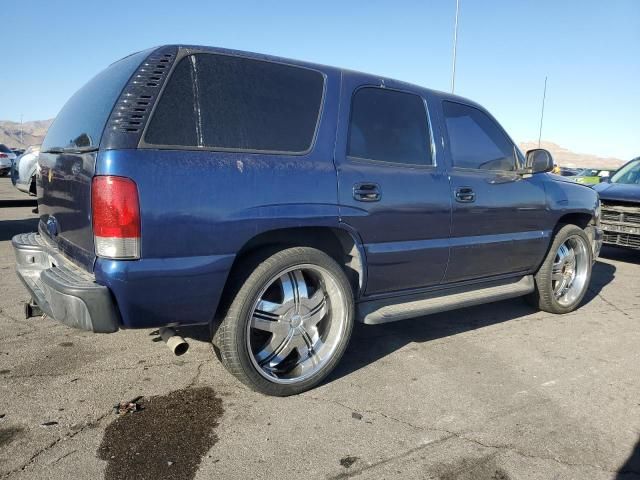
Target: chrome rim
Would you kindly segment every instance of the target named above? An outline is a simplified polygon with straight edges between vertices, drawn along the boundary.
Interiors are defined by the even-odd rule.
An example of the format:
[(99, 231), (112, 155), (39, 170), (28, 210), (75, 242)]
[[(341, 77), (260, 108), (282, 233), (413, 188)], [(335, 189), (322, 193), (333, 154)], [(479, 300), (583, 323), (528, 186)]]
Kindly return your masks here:
[(334, 355), (346, 328), (346, 312), (344, 298), (333, 275), (323, 268), (315, 265), (306, 264), (287, 269), (272, 277), (258, 296), (251, 310), (251, 317), (247, 323), (247, 345), (253, 365), (262, 376), (275, 383), (294, 383), (303, 381), (316, 373), (326, 365)]
[(559, 248), (556, 254), (552, 270), (552, 285), (555, 298), (561, 305), (566, 306), (572, 305), (582, 294), (586, 284), (589, 268), (588, 246), (582, 237), (575, 235), (568, 238)]

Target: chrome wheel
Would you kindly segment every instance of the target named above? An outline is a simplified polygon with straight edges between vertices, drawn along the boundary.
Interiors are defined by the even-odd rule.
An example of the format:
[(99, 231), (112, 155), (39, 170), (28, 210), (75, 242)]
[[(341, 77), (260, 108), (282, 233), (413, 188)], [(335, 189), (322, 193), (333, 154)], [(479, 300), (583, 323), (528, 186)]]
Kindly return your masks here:
[(589, 271), (589, 264), (590, 258), (587, 250), (589, 246), (581, 236), (573, 235), (568, 238), (559, 247), (553, 264), (551, 277), (554, 296), (560, 305), (565, 306), (571, 305), (581, 296), (586, 285)]
[(347, 322), (347, 313), (343, 296), (336, 280), (329, 271), (317, 265), (306, 264), (290, 268), (279, 273), (270, 279), (257, 298), (251, 310), (251, 317), (247, 323), (246, 339), (248, 349), (253, 365), (262, 376), (274, 383), (294, 383), (303, 381), (321, 370), (332, 358), (346, 330)]

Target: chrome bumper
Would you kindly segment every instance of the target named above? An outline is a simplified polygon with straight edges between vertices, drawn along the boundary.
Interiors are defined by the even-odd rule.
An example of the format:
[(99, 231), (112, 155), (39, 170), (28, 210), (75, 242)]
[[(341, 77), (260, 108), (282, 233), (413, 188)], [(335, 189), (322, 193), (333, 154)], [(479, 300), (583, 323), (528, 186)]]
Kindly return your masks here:
[(35, 233), (27, 233), (14, 236), (12, 242), (16, 259), (18, 276), (30, 293), (34, 302), (38, 305), (43, 313), (70, 327), (101, 333), (110, 333), (119, 330), (120, 317), (108, 288), (97, 284), (93, 275), (79, 268), (66, 258), (40, 235)]

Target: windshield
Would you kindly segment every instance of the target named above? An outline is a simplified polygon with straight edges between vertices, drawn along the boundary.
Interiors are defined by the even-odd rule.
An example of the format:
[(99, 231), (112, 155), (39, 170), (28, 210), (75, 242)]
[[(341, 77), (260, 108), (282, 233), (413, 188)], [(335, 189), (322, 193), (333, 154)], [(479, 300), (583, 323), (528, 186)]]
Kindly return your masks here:
[(611, 183), (629, 184), (640, 185), (640, 157), (630, 162), (624, 166), (614, 174), (611, 178)]

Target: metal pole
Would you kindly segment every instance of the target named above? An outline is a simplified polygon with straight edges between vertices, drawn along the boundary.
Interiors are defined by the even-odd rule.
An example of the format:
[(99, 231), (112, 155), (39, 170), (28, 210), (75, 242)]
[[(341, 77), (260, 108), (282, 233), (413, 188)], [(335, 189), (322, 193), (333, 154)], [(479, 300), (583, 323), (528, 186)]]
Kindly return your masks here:
[(455, 74), (456, 66), (457, 44), (458, 23), (459, 11), (459, 0), (456, 0), (456, 6), (455, 25), (454, 29), (453, 52), (452, 67), (451, 88), (451, 92), (453, 95), (455, 88)]
[(547, 76), (545, 76), (544, 88), (543, 95), (541, 113), (539, 131), (538, 148), (540, 148), (541, 140), (541, 135), (543, 123), (544, 111), (546, 97), (547, 81)]
[(21, 145), (24, 145), (23, 138), (23, 116), (21, 113), (20, 120), (20, 141)]

